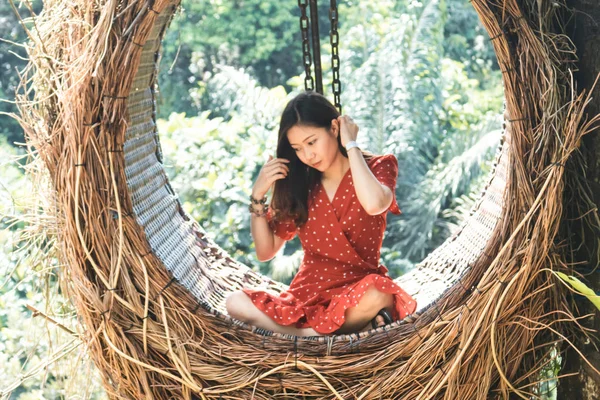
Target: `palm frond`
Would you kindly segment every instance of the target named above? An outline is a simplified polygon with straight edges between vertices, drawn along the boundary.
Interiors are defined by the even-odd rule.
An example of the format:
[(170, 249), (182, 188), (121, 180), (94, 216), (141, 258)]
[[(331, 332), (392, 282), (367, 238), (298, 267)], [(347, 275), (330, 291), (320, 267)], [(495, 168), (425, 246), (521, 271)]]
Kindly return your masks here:
[(234, 115), (254, 129), (258, 129), (262, 135), (266, 135), (276, 129), (282, 111), (289, 96), (281, 85), (271, 89), (261, 86), (257, 80), (244, 70), (225, 65), (217, 65), (215, 69), (217, 71), (207, 82), (205, 91), (209, 99), (209, 107), (216, 115), (228, 120)]
[(276, 280), (284, 283), (289, 284), (292, 278), (296, 273), (301, 263), (303, 256), (303, 251), (299, 250), (290, 255), (283, 255), (283, 248), (270, 263), (271, 273), (271, 277)]
[(397, 233), (399, 240), (395, 243), (394, 248), (400, 251), (405, 257), (413, 259), (421, 259), (448, 235), (455, 222), (444, 216), (453, 205), (453, 199), (480, 190), (474, 183), (489, 170), (494, 151), (498, 148), (501, 131), (496, 129), (486, 133), (471, 147), (452, 158), (450, 162), (441, 162), (432, 167), (418, 186), (408, 197), (402, 208), (404, 213), (403, 219), (392, 222), (388, 227), (389, 230)]

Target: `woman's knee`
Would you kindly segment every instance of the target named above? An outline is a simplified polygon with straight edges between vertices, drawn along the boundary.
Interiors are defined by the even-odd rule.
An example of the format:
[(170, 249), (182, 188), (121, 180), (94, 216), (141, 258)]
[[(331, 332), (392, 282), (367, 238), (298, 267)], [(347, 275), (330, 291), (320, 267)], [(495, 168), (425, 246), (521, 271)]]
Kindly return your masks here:
[(247, 321), (249, 317), (248, 308), (248, 302), (252, 300), (242, 291), (236, 291), (229, 294), (226, 299), (226, 308), (229, 315), (234, 318), (243, 321)]
[(360, 301), (359, 305), (369, 309), (377, 308), (377, 311), (383, 308), (390, 307), (393, 303), (393, 296), (392, 294), (379, 291), (374, 284), (368, 287)]

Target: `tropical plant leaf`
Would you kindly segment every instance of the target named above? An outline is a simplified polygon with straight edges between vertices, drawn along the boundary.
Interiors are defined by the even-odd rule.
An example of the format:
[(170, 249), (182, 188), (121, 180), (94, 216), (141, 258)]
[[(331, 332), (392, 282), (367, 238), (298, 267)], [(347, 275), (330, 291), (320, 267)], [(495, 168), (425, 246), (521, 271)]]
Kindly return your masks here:
[(553, 271), (554, 274), (558, 276), (561, 280), (572, 287), (579, 294), (589, 299), (594, 305), (600, 311), (600, 296), (598, 295), (590, 288), (584, 283), (574, 276), (570, 276), (558, 271)]

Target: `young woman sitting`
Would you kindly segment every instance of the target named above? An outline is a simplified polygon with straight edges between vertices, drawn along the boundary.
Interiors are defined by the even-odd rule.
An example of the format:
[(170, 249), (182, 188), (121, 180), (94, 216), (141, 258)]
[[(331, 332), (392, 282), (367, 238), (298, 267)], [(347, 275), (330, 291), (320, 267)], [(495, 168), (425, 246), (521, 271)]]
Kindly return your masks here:
[[(379, 263), (381, 245), (386, 227), (386, 212), (401, 214), (395, 196), (398, 162), (394, 155), (374, 155), (360, 149), (356, 143), (359, 129), (349, 116), (340, 116), (336, 108), (323, 96), (314, 92), (304, 92), (292, 99), (284, 109), (280, 123), (276, 158), (270, 158), (262, 168), (253, 187), (250, 209), (252, 213), (251, 229), (258, 259), (264, 261), (271, 260), (286, 242), (298, 234), (305, 256), (287, 291), (279, 294), (247, 288), (230, 294), (226, 302), (228, 313), (234, 318), (271, 331), (302, 336), (313, 336), (359, 332), (401, 319), (415, 311), (417, 302), (387, 275), (388, 269)], [(270, 208), (266, 203), (266, 194), (273, 184), (274, 188)]]

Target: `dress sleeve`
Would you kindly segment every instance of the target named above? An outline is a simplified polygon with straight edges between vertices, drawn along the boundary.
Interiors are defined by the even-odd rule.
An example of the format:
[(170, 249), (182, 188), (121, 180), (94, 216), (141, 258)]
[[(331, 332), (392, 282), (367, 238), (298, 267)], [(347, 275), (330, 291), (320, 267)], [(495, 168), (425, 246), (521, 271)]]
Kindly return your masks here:
[(397, 159), (394, 155), (390, 154), (388, 155), (383, 155), (374, 161), (372, 168), (373, 173), (379, 182), (389, 187), (392, 191), (393, 197), (391, 204), (387, 210), (380, 214), (385, 216), (388, 211), (400, 216), (401, 212), (397, 203), (396, 196), (396, 183), (398, 175), (398, 163)]
[(291, 240), (295, 237), (297, 229), (293, 220), (285, 221), (277, 221), (273, 220), (273, 215), (272, 210), (273, 209), (269, 208), (266, 215), (269, 226), (274, 233), (279, 237), (287, 241)]

